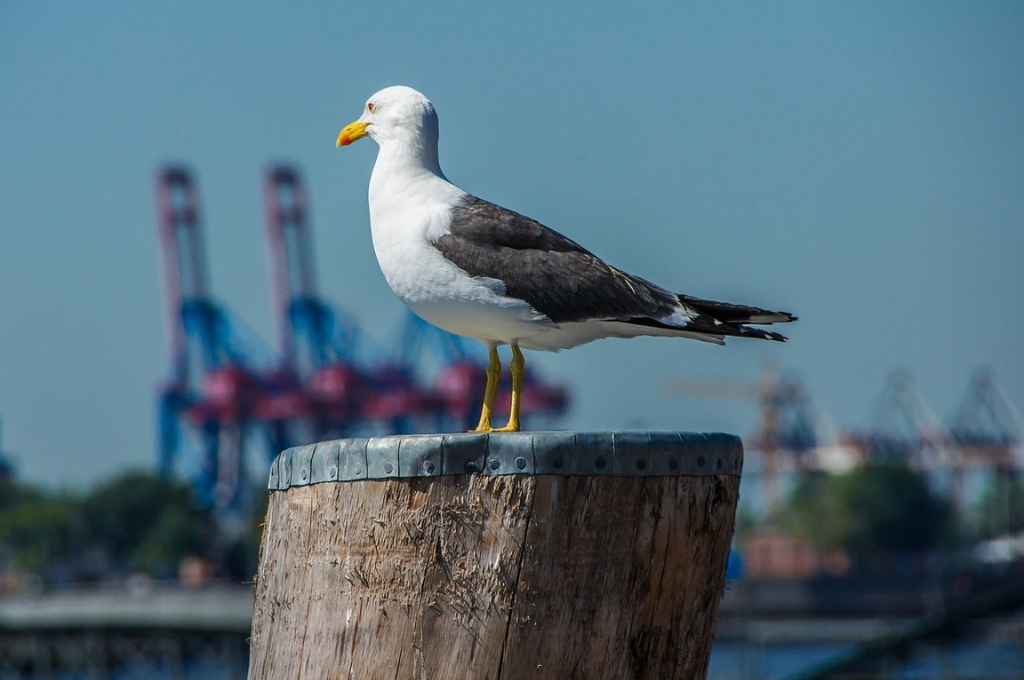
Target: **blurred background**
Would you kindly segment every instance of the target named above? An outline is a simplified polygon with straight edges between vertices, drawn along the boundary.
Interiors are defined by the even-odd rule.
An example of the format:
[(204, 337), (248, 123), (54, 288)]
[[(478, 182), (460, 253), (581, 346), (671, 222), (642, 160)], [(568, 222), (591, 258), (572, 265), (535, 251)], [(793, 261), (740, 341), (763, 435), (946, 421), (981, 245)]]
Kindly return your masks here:
[(558, 354), (530, 353), (526, 424), (530, 428), (720, 430), (742, 434), (747, 452), (736, 541), (709, 677), (1024, 677), (1024, 485), (1022, 481), (1024, 173), (1024, 10), (1018, 3), (682, 3), (565, 5), (380, 2), (357, 8), (328, 3), (36, 3), (5, 6), (0, 37), (0, 678), (231, 678), (245, 675), (251, 592), (269, 461), (286, 446), (338, 436), (464, 429), (480, 392), (482, 348), (437, 331), (407, 314), (380, 275), (370, 242), (366, 189), (377, 147), (369, 140), (338, 151), (335, 137), (380, 87), (405, 83), (429, 96), (441, 116), (441, 166), (455, 184), (557, 229), (626, 271), (689, 294), (790, 311), (800, 316), (786, 345), (732, 341), (726, 348), (662, 339), (608, 340)]

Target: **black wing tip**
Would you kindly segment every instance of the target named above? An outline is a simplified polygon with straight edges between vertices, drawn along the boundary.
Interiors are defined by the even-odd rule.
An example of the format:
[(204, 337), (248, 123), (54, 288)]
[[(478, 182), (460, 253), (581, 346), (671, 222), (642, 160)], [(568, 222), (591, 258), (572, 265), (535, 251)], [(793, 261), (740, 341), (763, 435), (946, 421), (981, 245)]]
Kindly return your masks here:
[(782, 334), (757, 328), (753, 328), (745, 326), (739, 326), (740, 335), (743, 337), (748, 337), (778, 342), (787, 342), (788, 338)]
[(679, 303), (686, 307), (724, 323), (738, 325), (769, 325), (777, 323), (788, 323), (798, 320), (798, 317), (788, 312), (780, 311), (774, 311), (758, 307), (708, 300), (682, 294), (676, 294)]

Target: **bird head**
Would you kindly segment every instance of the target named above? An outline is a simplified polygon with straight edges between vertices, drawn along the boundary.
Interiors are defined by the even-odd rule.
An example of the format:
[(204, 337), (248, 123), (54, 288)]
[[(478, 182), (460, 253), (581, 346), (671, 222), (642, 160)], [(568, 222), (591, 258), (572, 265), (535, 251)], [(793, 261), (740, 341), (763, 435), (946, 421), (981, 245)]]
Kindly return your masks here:
[(392, 86), (379, 91), (369, 98), (360, 117), (342, 130), (337, 139), (337, 147), (346, 146), (368, 135), (381, 145), (393, 142), (403, 143), (415, 148), (436, 150), (438, 135), (438, 118), (433, 106), (426, 97), (414, 89), (404, 86)]

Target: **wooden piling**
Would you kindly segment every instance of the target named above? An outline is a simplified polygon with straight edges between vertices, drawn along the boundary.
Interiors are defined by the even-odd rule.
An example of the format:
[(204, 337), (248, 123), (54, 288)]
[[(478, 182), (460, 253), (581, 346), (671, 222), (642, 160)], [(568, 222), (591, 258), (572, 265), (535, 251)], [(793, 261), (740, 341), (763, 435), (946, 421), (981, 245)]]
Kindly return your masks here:
[(272, 491), (261, 551), (251, 645), (249, 679), (553, 679), (702, 678), (705, 674), (716, 625), (737, 502), (742, 448), (736, 436), (683, 433), (520, 433), (516, 434), (409, 436), (327, 442), (285, 451), (274, 464), (270, 482)]

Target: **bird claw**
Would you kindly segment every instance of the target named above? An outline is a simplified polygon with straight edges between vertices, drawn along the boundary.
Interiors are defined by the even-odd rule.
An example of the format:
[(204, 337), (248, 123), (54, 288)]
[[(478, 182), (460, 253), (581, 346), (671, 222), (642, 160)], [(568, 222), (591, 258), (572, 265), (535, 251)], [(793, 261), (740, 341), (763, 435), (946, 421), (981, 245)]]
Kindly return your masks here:
[(517, 424), (516, 426), (510, 424), (503, 427), (497, 428), (488, 427), (484, 428), (479, 427), (475, 429), (467, 430), (467, 433), (473, 434), (494, 433), (519, 432), (520, 430)]

